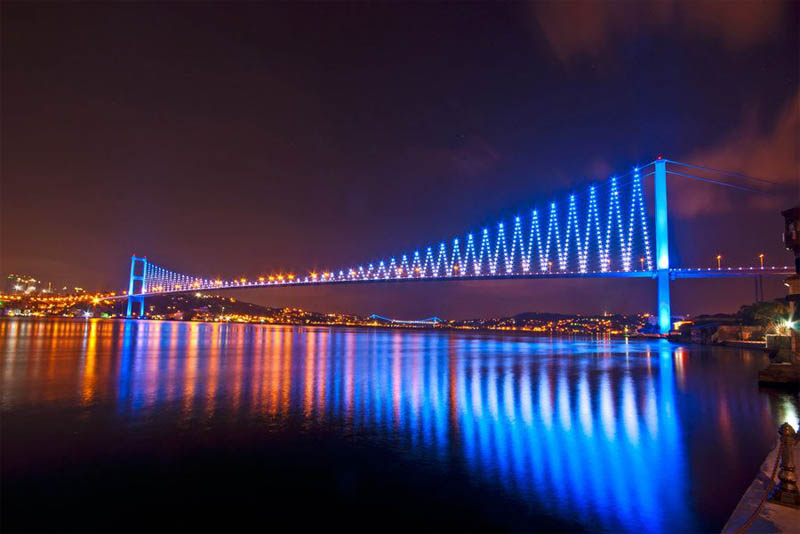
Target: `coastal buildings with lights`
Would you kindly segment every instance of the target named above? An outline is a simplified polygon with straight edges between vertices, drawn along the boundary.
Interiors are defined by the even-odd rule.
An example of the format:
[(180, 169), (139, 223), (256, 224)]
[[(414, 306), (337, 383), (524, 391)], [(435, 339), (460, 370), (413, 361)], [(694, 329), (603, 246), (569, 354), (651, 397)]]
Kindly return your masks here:
[(5, 293), (9, 295), (19, 295), (23, 294), (28, 295), (64, 295), (85, 293), (84, 289), (80, 287), (74, 287), (70, 288), (66, 286), (60, 288), (54, 287), (52, 282), (46, 283), (28, 275), (12, 274), (7, 275), (5, 287)]
[[(650, 315), (619, 315), (605, 314), (601, 316), (530, 313), (509, 317), (453, 321), (408, 321), (385, 318), (378, 315), (362, 316), (354, 314), (313, 312), (297, 308), (269, 308), (223, 296), (197, 292), (151, 298), (145, 316), (148, 320), (160, 320), (318, 326), (338, 326), (429, 329), (490, 330), (553, 334), (590, 335), (634, 335), (649, 323)], [(0, 295), (0, 316), (12, 317), (125, 318), (125, 304), (112, 293), (84, 294), (65, 295), (15, 294)]]

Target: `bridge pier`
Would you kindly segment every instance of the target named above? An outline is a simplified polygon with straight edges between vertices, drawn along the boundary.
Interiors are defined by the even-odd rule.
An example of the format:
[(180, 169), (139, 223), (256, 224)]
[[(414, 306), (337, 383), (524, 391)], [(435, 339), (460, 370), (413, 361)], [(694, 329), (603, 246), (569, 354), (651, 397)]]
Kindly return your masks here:
[(668, 234), (666, 160), (660, 159), (655, 161), (655, 213), (656, 235), (656, 253), (657, 303), (657, 308), (659, 332), (665, 334), (669, 333), (671, 326), (670, 281), (670, 264)]
[[(133, 306), (134, 302), (139, 304), (139, 312), (138, 317), (143, 317), (145, 313), (144, 293), (145, 287), (145, 281), (147, 266), (147, 261), (146, 257), (137, 257), (133, 255), (131, 261), (131, 266), (127, 304), (127, 311), (126, 316), (131, 319)], [(137, 264), (141, 262), (141, 274), (137, 275)], [(138, 294), (137, 291), (137, 282), (139, 282), (138, 287)]]

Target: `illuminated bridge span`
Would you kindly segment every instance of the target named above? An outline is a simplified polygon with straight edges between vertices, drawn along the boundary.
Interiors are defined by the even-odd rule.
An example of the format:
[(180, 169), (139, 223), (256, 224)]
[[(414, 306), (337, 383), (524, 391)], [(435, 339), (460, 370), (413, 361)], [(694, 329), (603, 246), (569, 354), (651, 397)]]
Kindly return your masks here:
[[(193, 276), (172, 271), (151, 262), (145, 257), (132, 256), (128, 298), (128, 317), (133, 316), (133, 305), (139, 303), (139, 316), (144, 316), (144, 297), (191, 291), (226, 290), (241, 288), (398, 281), (430, 281), (523, 278), (634, 277), (657, 279), (657, 310), (660, 332), (667, 333), (670, 327), (670, 280), (678, 278), (745, 276), (790, 273), (792, 268), (743, 268), (709, 269), (671, 268), (668, 229), (667, 174), (714, 183), (724, 186), (747, 189), (707, 177), (729, 173), (659, 158), (649, 164), (563, 199), (532, 210), (529, 214), (454, 239), (368, 263), (300, 275), (288, 273), (249, 279), (243, 278), (226, 280)], [(651, 176), (654, 182), (653, 205), (654, 218), (650, 217), (643, 182)]]
[(373, 314), (368, 317), (371, 319), (378, 320), (394, 324), (407, 325), (434, 326), (443, 323), (443, 320), (435, 316), (429, 318), (417, 320), (400, 320), (384, 317), (377, 314)]

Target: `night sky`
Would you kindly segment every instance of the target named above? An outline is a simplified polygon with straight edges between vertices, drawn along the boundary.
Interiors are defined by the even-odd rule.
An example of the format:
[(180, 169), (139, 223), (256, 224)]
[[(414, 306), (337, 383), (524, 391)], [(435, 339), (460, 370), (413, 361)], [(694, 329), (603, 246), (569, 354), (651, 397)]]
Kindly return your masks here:
[[(203, 276), (252, 277), (280, 270), (304, 274), (312, 269), (345, 267), (403, 253), (475, 230), (661, 156), (759, 176), (781, 184), (780, 195), (764, 196), (669, 178), (674, 265), (711, 266), (718, 251), (732, 265), (754, 265), (762, 251), (771, 265), (792, 263), (781, 244), (782, 218), (778, 212), (800, 199), (800, 108), (800, 3), (686, 3), (385, 4), (15, 3), (2, 3), (2, 204), (0, 270), (96, 289), (124, 289), (133, 252), (174, 270)], [(533, 311), (583, 312), (655, 310), (655, 281), (519, 281), (374, 284), (237, 292), (236, 297), (268, 305), (396, 316), (461, 318)], [(673, 312), (732, 311), (754, 298), (752, 281), (703, 281), (673, 284)], [(767, 298), (784, 294), (780, 279), (766, 283)]]

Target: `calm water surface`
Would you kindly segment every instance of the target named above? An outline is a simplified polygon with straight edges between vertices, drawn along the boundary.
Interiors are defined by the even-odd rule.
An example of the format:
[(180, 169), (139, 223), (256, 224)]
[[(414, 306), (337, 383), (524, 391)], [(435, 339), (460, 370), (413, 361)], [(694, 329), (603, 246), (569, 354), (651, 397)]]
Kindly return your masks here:
[(0, 320), (3, 529), (314, 529), (472, 529), (643, 532), (719, 531), (773, 444), (778, 423), (787, 420), (797, 426), (797, 396), (758, 389), (755, 372), (768, 361), (763, 353), (652, 341), (580, 340), (450, 332), (260, 326), (165, 322), (36, 320)]

